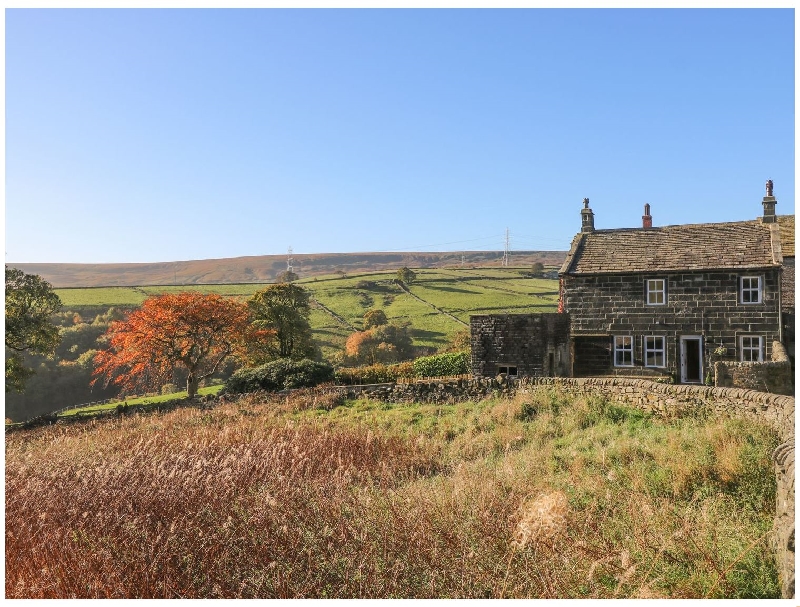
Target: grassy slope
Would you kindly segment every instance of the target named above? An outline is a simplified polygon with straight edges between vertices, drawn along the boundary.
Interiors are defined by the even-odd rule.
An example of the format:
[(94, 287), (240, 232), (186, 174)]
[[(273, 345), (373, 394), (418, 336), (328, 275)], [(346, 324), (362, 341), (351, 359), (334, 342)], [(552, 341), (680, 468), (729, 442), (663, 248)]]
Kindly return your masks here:
[[(363, 313), (372, 308), (383, 309), (390, 320), (412, 323), (415, 345), (437, 348), (447, 345), (457, 331), (465, 329), (464, 325), (406, 294), (392, 282), (397, 273), (390, 272), (368, 272), (346, 277), (326, 275), (303, 279), (297, 282), (310, 290), (315, 300), (345, 320), (345, 325), (319, 307), (313, 310), (311, 320), (315, 338), (322, 347), (323, 355), (328, 357), (341, 350), (347, 337), (352, 332), (348, 325), (361, 329)], [(470, 314), (555, 312), (557, 299), (557, 281), (521, 278), (520, 269), (508, 268), (485, 269), (422, 269), (417, 271), (418, 278), (410, 287), (411, 293), (468, 324)], [(265, 286), (261, 284), (231, 284), (172, 287), (153, 286), (74, 289), (55, 289), (66, 309), (79, 309), (83, 306), (116, 305), (137, 306), (148, 296), (169, 292), (190, 290), (246, 298)], [(365, 288), (357, 286), (365, 281), (375, 283)]]
[[(145, 396), (115, 400), (108, 403), (90, 406), (77, 409), (71, 409), (59, 415), (61, 416), (68, 417), (76, 415), (88, 415), (116, 409), (119, 404), (126, 404), (130, 406), (143, 405), (154, 405), (178, 399), (184, 399), (189, 395), (186, 390), (168, 394)], [(223, 389), (223, 384), (200, 388), (198, 391), (198, 396), (215, 395)]]
[(6, 597), (411, 597), (624, 598), (775, 597), (779, 594), (769, 538), (774, 506), (774, 478), (769, 457), (776, 438), (761, 427), (735, 421), (688, 419), (663, 422), (597, 399), (571, 399), (544, 389), (514, 399), (445, 405), (396, 405), (360, 401), (339, 406), (319, 395), (279, 397), (269, 404), (255, 398), (209, 410), (185, 409), (164, 415), (125, 418), (89, 426), (53, 427), (10, 434), (6, 444)]

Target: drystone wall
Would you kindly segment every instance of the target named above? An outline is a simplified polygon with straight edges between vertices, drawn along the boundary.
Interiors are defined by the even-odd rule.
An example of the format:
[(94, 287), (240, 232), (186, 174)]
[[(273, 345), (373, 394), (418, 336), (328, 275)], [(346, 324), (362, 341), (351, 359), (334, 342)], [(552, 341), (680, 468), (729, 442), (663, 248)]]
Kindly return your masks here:
[(556, 386), (568, 393), (579, 395), (599, 394), (626, 405), (646, 410), (665, 417), (678, 416), (704, 408), (713, 414), (731, 417), (742, 417), (765, 422), (772, 426), (783, 441), (794, 434), (794, 397), (738, 388), (726, 388), (660, 383), (642, 379), (604, 377), (592, 378), (501, 378), (479, 378), (397, 384), (391, 383), (345, 387), (349, 397), (364, 396), (379, 400), (395, 402), (454, 402), (494, 395), (508, 395), (537, 386), (547, 385)]
[(780, 342), (773, 342), (772, 347), (772, 360), (763, 362), (731, 362), (719, 361), (714, 364), (715, 385), (719, 387), (736, 387), (769, 392), (777, 394), (794, 395), (792, 365), (784, 347)]
[(480, 378), (401, 384), (381, 384), (343, 388), (349, 397), (365, 396), (372, 399), (394, 402), (454, 402), (494, 395), (509, 395), (539, 386), (555, 386), (572, 395), (602, 395), (611, 400), (665, 417), (677, 417), (702, 408), (714, 415), (736, 418), (745, 418), (766, 423), (774, 429), (782, 442), (773, 455), (777, 484), (775, 528), (776, 556), (784, 598), (794, 598), (794, 480), (794, 397), (739, 388), (664, 384), (648, 380), (604, 377), (592, 378), (522, 378), (517, 380), (501, 378)]

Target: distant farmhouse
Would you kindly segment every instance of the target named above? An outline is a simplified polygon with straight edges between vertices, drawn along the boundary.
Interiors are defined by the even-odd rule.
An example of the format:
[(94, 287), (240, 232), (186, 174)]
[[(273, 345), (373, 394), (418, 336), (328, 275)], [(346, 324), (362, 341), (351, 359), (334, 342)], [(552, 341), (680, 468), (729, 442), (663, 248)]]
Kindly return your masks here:
[[(766, 381), (764, 373), (776, 374), (769, 363), (779, 361), (780, 383), (790, 382), (794, 353), (794, 215), (776, 216), (772, 183), (768, 181), (762, 217), (749, 221), (655, 227), (647, 204), (640, 228), (596, 230), (588, 198), (581, 211), (582, 225), (559, 272), (559, 314), (472, 316), (472, 370), (475, 375), (559, 376), (578, 377), (618, 375), (661, 379), (688, 384), (712, 383), (753, 387)], [(775, 391), (788, 392), (784, 385)]]

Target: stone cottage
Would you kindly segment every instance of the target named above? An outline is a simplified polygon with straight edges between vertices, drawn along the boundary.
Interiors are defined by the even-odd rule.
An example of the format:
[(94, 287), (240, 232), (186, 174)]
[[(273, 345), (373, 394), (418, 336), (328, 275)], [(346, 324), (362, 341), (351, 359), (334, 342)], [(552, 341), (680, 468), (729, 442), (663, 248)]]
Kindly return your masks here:
[(712, 374), (714, 360), (761, 362), (771, 360), (774, 342), (784, 343), (793, 351), (794, 216), (776, 216), (771, 180), (763, 201), (763, 217), (749, 221), (654, 227), (649, 205), (645, 205), (641, 228), (596, 230), (588, 199), (584, 200), (581, 232), (577, 234), (559, 274), (559, 311), (570, 314), (571, 376), (617, 375), (653, 377), (670, 376), (678, 383), (701, 384)]
[[(748, 221), (654, 227), (649, 205), (645, 205), (641, 227), (597, 230), (594, 226), (594, 214), (585, 198), (580, 229), (559, 272), (559, 314), (473, 316), (471, 320), (472, 374), (487, 377), (503, 373), (513, 376), (615, 376), (662, 378), (678, 383), (697, 384), (713, 381), (716, 362), (748, 368), (788, 352), (793, 364), (794, 342), (794, 215), (777, 216), (772, 182), (768, 180), (761, 218)], [(788, 370), (780, 370), (790, 383), (792, 375)]]

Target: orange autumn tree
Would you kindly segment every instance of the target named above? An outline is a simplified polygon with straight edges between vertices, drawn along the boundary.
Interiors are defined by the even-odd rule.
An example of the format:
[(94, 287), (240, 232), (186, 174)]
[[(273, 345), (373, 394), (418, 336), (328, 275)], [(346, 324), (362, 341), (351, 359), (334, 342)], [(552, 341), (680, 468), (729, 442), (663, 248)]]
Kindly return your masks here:
[(153, 389), (171, 381), (175, 370), (181, 368), (187, 372), (187, 390), (189, 398), (195, 397), (201, 380), (213, 374), (225, 358), (235, 354), (247, 356), (248, 344), (258, 337), (250, 326), (247, 305), (217, 295), (185, 292), (152, 297), (144, 301), (140, 308), (130, 313), (124, 321), (113, 322), (105, 335), (110, 347), (96, 354), (93, 384), (103, 377), (106, 385), (113, 383), (129, 391)]

